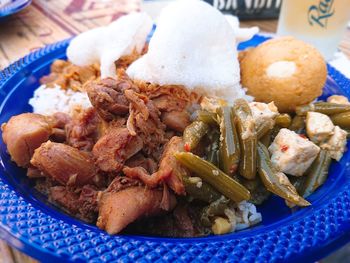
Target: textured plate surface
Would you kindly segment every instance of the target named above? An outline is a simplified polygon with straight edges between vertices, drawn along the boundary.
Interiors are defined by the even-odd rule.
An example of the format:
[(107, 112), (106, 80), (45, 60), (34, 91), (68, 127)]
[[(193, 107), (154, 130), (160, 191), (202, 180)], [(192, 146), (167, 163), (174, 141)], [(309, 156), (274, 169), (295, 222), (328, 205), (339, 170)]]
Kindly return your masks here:
[[(308, 208), (292, 211), (286, 207), (282, 199), (274, 196), (257, 208), (263, 215), (263, 222), (254, 228), (226, 235), (200, 238), (177, 239), (134, 236), (110, 236), (94, 226), (85, 224), (64, 214), (54, 207), (46, 203), (45, 198), (33, 190), (32, 183), (25, 176), (24, 170), (17, 168), (10, 160), (2, 140), (0, 141), (0, 236), (13, 246), (38, 259), (47, 262), (53, 262), (53, 260), (70, 261), (110, 262), (117, 260), (128, 262), (178, 261), (215, 262), (220, 261), (239, 262), (312, 262), (324, 256), (349, 241), (350, 237), (350, 169), (349, 162), (350, 155), (348, 151), (339, 163), (332, 163), (329, 177), (325, 184), (307, 199), (314, 204)], [(66, 40), (41, 49), (16, 62), (0, 73), (0, 123), (8, 120), (13, 115), (32, 110), (27, 102), (39, 84), (39, 77), (49, 73), (49, 67), (53, 60), (65, 57), (65, 50), (70, 41)], [(331, 94), (343, 94), (349, 97), (350, 89), (350, 81), (333, 68), (328, 66), (329, 75), (323, 96), (323, 99)], [(256, 36), (250, 41), (240, 45), (240, 49), (255, 46), (267, 39), (261, 36)]]
[(1, 8), (0, 9), (0, 18), (11, 15), (20, 11), (29, 5), (33, 1), (29, 0), (12, 0), (10, 3)]

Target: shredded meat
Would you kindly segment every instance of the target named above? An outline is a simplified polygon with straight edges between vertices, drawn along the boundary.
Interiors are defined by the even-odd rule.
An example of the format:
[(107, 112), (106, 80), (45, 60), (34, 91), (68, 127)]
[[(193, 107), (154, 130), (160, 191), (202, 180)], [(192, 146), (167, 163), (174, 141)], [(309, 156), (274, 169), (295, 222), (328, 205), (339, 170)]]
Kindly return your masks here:
[(93, 159), (88, 154), (70, 146), (60, 143), (56, 143), (49, 141), (42, 144), (39, 148), (35, 150), (34, 154), (31, 160), (31, 164), (48, 176), (63, 185), (74, 186), (82, 186), (88, 184), (94, 184), (99, 185), (101, 184), (100, 177), (97, 175)]
[(129, 111), (129, 102), (124, 95), (124, 91), (128, 89), (137, 89), (129, 79), (124, 78), (117, 80), (111, 78), (107, 78), (96, 82), (96, 81), (87, 83), (84, 87), (88, 94), (90, 100), (92, 104), (95, 108), (102, 119), (109, 121), (113, 120), (117, 116), (122, 115), (126, 115)]
[(69, 213), (73, 214), (77, 217), (87, 222), (93, 222), (96, 220), (98, 211), (98, 192), (96, 187), (90, 185), (86, 185), (81, 188), (77, 189), (72, 189), (68, 187), (62, 186), (55, 186), (50, 188), (49, 199), (54, 202), (65, 208)]
[(106, 190), (103, 192), (117, 192), (126, 189), (130, 187), (137, 186), (142, 186), (142, 184), (139, 180), (122, 176), (117, 176), (110, 184)]
[(13, 161), (15, 161), (18, 166), (24, 167), (28, 167), (31, 158), (34, 152), (42, 143), (47, 141), (52, 133), (52, 124), (48, 118), (39, 114), (29, 113), (24, 113), (19, 115), (11, 117), (8, 123), (3, 124), (1, 128), (3, 133), (2, 135), (4, 142), (7, 146), (7, 149), (10, 154)]
[[(131, 187), (118, 192), (105, 193), (101, 196), (99, 214), (97, 222), (98, 227), (105, 230), (110, 234), (117, 234), (129, 224), (142, 217), (157, 215), (163, 211), (160, 206), (163, 196), (162, 190), (149, 189), (142, 187)], [(175, 196), (171, 194), (170, 199), (171, 204), (169, 206), (170, 210), (174, 208), (176, 204)]]
[(41, 84), (45, 84), (49, 86), (59, 85), (61, 88), (65, 89), (70, 88), (74, 90), (82, 90), (83, 85), (87, 82), (96, 79), (100, 74), (98, 65), (93, 65), (84, 67), (80, 67), (72, 64), (69, 62), (62, 60), (55, 60), (51, 66), (51, 73), (47, 76), (42, 77), (40, 80)]
[(151, 175), (149, 175), (145, 169), (141, 167), (133, 167), (135, 168), (125, 167), (123, 170), (124, 174), (129, 177), (133, 178), (137, 178), (144, 182), (148, 187), (153, 188), (157, 186), (162, 182), (164, 182), (177, 194), (181, 195), (185, 194), (185, 189), (182, 180), (183, 176), (187, 175), (188, 171), (177, 161), (174, 155), (177, 152), (183, 151), (184, 145), (181, 137), (174, 136), (167, 144), (163, 153), (160, 163), (159, 170)]
[(94, 146), (92, 152), (96, 160), (96, 164), (102, 171), (107, 172), (112, 172), (116, 173), (121, 170), (126, 160), (133, 156), (141, 150), (143, 146), (143, 140), (138, 136), (132, 136), (126, 128), (118, 128), (116, 129), (111, 129), (107, 134), (100, 138)]
[(144, 168), (147, 172), (152, 174), (153, 173), (158, 169), (158, 165), (157, 164), (152, 158), (148, 158), (143, 155), (142, 153), (139, 153), (137, 154), (126, 161), (125, 166), (133, 168), (134, 167), (140, 167)]
[(144, 144), (143, 152), (147, 155), (159, 159), (161, 146), (166, 142), (165, 135), (165, 125), (161, 122), (159, 117), (160, 113), (150, 100), (146, 96), (137, 93), (131, 90), (126, 90), (125, 95), (130, 102), (130, 115), (127, 122), (127, 127), (132, 135), (138, 135), (143, 139)]
[(99, 136), (99, 128), (101, 121), (98, 116), (94, 108), (89, 108), (80, 113), (73, 117), (73, 120), (66, 125), (65, 124), (65, 128), (67, 139), (67, 143), (71, 146), (76, 148), (80, 150), (90, 151), (97, 140)]

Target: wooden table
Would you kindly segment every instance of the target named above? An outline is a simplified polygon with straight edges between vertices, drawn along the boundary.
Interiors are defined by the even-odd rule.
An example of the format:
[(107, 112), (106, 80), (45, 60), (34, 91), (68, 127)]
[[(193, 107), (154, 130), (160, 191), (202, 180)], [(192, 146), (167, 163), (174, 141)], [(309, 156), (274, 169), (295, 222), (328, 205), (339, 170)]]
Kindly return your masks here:
[[(138, 0), (111, 0), (107, 1), (79, 0), (33, 0), (32, 5), (19, 13), (12, 16), (3, 21), (0, 21), (0, 70), (6, 67), (13, 62), (32, 51), (43, 46), (72, 36), (79, 33), (95, 27), (105, 25), (116, 19), (120, 16), (126, 13), (139, 10), (140, 4)], [(25, 262), (36, 262), (36, 261), (10, 247), (0, 240), (0, 263)], [(252, 26), (256, 25), (260, 27), (261, 31), (270, 32), (276, 32), (277, 20), (252, 21), (242, 22), (242, 26)], [(340, 45), (340, 49), (350, 58), (350, 30), (348, 29)]]

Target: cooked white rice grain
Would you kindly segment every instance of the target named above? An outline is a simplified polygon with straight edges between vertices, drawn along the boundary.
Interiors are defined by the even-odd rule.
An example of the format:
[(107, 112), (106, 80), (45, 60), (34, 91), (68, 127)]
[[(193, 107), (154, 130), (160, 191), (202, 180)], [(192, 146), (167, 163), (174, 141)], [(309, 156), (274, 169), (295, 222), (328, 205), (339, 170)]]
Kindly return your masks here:
[(29, 101), (29, 103), (33, 108), (33, 113), (38, 113), (44, 115), (51, 115), (56, 112), (61, 112), (69, 114), (72, 114), (73, 110), (78, 107), (84, 109), (88, 108), (92, 106), (88, 97), (86, 93), (82, 92), (74, 91), (69, 89), (64, 91), (60, 86), (56, 85), (53, 87), (47, 87), (46, 85), (42, 85), (37, 89), (35, 90), (34, 95)]

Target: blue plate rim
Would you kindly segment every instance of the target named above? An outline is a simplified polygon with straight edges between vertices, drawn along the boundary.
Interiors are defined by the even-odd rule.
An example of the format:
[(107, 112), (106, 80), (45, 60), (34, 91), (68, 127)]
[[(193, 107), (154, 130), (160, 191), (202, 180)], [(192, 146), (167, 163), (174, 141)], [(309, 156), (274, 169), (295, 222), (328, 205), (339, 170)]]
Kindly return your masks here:
[(13, 1), (2, 8), (0, 8), (0, 18), (3, 18), (16, 13), (22, 10), (31, 4), (32, 0), (15, 0), (17, 1)]
[[(246, 244), (251, 244), (248, 249), (257, 248), (260, 254), (262, 249), (258, 249), (258, 243), (263, 241), (261, 234), (252, 237), (254, 233), (260, 231), (252, 229), (247, 235), (247, 232), (238, 233), (212, 238), (214, 237), (183, 239), (155, 238), (131, 236), (118, 236), (112, 237), (100, 231), (80, 229), (78, 232), (87, 231), (92, 239), (97, 237), (108, 242), (117, 241), (117, 246), (112, 248), (114, 249), (121, 247), (128, 243), (140, 244), (140, 242), (144, 242), (147, 248), (156, 249), (162, 242), (171, 244), (172, 250), (176, 249), (183, 250), (183, 247), (194, 247), (204, 245), (203, 250), (211, 255), (211, 259), (217, 259), (217, 255), (212, 252), (214, 246), (220, 245), (226, 249), (234, 246), (244, 240), (242, 247)], [(24, 237), (15, 229), (8, 226), (4, 221), (4, 217), (1, 213), (1, 204), (0, 207), (0, 236), (4, 236), (4, 239), (13, 246), (22, 251), (40, 260), (46, 261), (57, 259), (62, 260), (63, 255), (67, 261), (72, 260), (79, 261), (81, 258), (68, 255), (64, 253), (60, 254), (56, 251), (52, 251), (32, 242)], [(52, 53), (58, 52), (66, 47), (71, 39), (67, 39), (47, 46), (33, 52), (21, 59), (15, 62), (1, 72), (0, 77), (0, 101), (5, 100), (7, 95), (3, 88), (7, 82), (16, 77), (16, 75), (28, 69), (31, 65), (36, 63), (41, 58)], [(318, 237), (319, 241), (325, 241), (325, 245), (317, 246), (318, 253), (315, 255), (309, 251), (303, 255), (303, 260), (312, 261), (321, 258), (342, 245), (349, 241), (350, 229), (350, 214), (345, 211), (342, 217), (346, 219), (344, 222), (338, 221), (337, 230), (334, 234), (338, 236), (330, 242)], [(12, 200), (15, 200), (20, 203), (26, 203), (24, 199), (8, 186), (4, 180), (0, 177), (0, 194), (10, 195)], [(270, 232), (272, 236), (268, 235), (269, 238), (275, 238), (277, 243), (284, 235), (288, 235), (288, 230), (281, 226)], [(335, 69), (328, 65), (329, 75), (337, 82), (345, 81), (350, 83), (348, 79)], [(279, 258), (292, 262), (296, 262), (299, 257), (294, 253), (288, 253), (284, 251)], [(328, 205), (332, 205), (332, 202), (338, 198), (343, 199), (340, 195), (332, 198), (320, 208), (315, 209), (312, 216), (318, 215), (324, 217), (320, 211)], [(350, 178), (348, 178), (347, 184), (343, 190), (339, 195), (345, 194), (347, 199), (350, 187)], [(350, 167), (345, 167), (343, 173), (350, 177)], [(298, 222), (285, 226), (293, 228), (295, 224), (304, 221), (304, 229), (306, 222), (299, 218)], [(79, 225), (69, 226), (74, 233), (80, 228)], [(256, 40), (261, 41), (268, 39), (267, 37), (259, 36), (255, 36)], [(44, 216), (51, 220), (51, 216), (39, 211)], [(38, 212), (36, 208), (30, 205), (30, 210)], [(350, 204), (346, 198), (347, 207), (350, 212)], [(103, 253), (95, 258), (103, 259)], [(128, 260), (132, 260), (129, 256), (122, 254)], [(3, 164), (1, 164), (1, 173), (4, 173)], [(245, 48), (246, 43), (242, 43), (241, 48)], [(275, 226), (269, 226), (270, 231)], [(216, 247), (214, 250), (219, 251)], [(323, 232), (325, 230), (321, 227)], [(227, 245), (226, 243), (232, 243)], [(259, 241), (254, 240), (255, 238)]]

